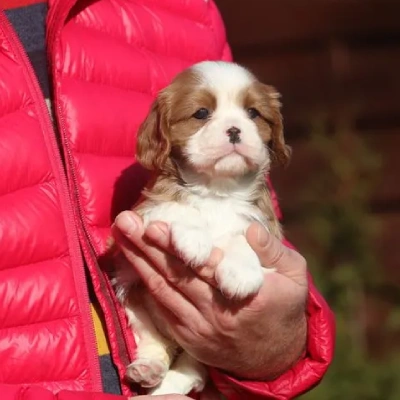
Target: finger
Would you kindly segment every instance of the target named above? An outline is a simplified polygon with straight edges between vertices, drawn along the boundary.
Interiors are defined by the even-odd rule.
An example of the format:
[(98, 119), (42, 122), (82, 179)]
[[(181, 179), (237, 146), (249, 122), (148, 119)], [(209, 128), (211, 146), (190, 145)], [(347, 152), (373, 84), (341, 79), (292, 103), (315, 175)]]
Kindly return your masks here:
[(187, 298), (168, 283), (163, 276), (158, 273), (152, 266), (138, 248), (131, 244), (127, 238), (119, 231), (117, 227), (113, 228), (115, 239), (121, 250), (140, 276), (155, 300), (157, 304), (159, 312), (170, 328), (172, 332), (184, 332), (188, 330), (192, 330), (196, 331), (197, 327), (203, 326), (206, 322), (199, 311)]
[[(115, 225), (126, 236), (130, 243), (130, 246), (125, 245), (125, 255), (133, 258), (132, 249), (132, 244), (146, 256), (145, 260), (137, 261), (134, 267), (142, 266), (143, 262), (150, 265), (153, 272), (157, 269), (158, 275), (161, 274), (165, 281), (169, 282), (171, 288), (175, 288), (185, 295), (184, 297), (191, 300), (192, 304), (203, 311), (208, 307), (213, 297), (213, 290), (211, 286), (197, 277), (190, 268), (186, 266), (178, 259), (147, 240), (143, 240), (143, 225), (139, 217), (133, 212), (119, 214), (115, 221)], [(149, 279), (148, 275), (142, 279)], [(154, 273), (150, 276), (153, 279), (159, 279), (152, 277)]]
[[(194, 276), (190, 269), (186, 267), (175, 257), (147, 240), (144, 236), (143, 226), (139, 217), (134, 213), (127, 214), (122, 213), (116, 218), (115, 225), (128, 239), (133, 245), (141, 251), (158, 271), (171, 283), (175, 285), (179, 285), (181, 280), (188, 280)], [(140, 228), (134, 228), (140, 224)]]
[[(172, 244), (171, 234), (167, 224), (160, 222), (154, 222), (149, 225), (144, 234), (155, 244), (162, 249), (175, 254), (175, 251)], [(212, 286), (216, 288), (218, 287), (215, 277), (215, 271), (217, 266), (221, 261), (223, 257), (223, 253), (221, 249), (217, 248), (213, 248), (212, 252), (209, 258), (203, 266), (197, 267), (193, 270), (197, 276)]]
[(284, 275), (302, 285), (307, 285), (307, 277), (306, 273), (307, 265), (306, 260), (297, 252), (287, 247), (278, 239), (269, 233), (258, 223), (252, 223), (248, 229), (246, 235), (249, 245), (251, 246), (258, 256), (262, 265), (267, 268), (270, 267), (275, 267), (278, 273)]
[[(121, 215), (117, 217), (113, 230), (113, 235), (121, 250), (129, 262), (139, 275), (153, 297), (180, 319), (184, 321), (191, 318), (196, 319), (201, 319), (201, 314), (197, 308), (185, 296), (170, 285), (166, 280), (152, 265), (135, 244), (137, 238), (143, 231), (143, 226), (140, 227), (140, 219), (133, 215), (133, 221), (131, 220), (132, 215)], [(135, 223), (137, 227), (135, 232)], [(128, 233), (125, 228), (129, 229)]]

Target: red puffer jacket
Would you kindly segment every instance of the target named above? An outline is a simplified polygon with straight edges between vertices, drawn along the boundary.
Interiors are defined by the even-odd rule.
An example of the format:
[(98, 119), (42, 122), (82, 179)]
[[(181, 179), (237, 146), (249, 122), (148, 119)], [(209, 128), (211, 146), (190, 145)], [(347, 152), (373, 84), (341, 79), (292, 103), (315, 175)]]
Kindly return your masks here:
[[(139, 0), (55, 0), (50, 2), (47, 42), (54, 90), (56, 119), (61, 139), (58, 143), (41, 93), (27, 58), (4, 15), (0, 13), (0, 341), (0, 399), (44, 400), (57, 398), (61, 400), (110, 399), (115, 396), (100, 394), (101, 384), (84, 269), (86, 263), (94, 289), (104, 314), (112, 355), (121, 377), (134, 349), (133, 339), (126, 329), (124, 316), (114, 299), (107, 280), (99, 270), (96, 258), (103, 251), (111, 220), (118, 211), (128, 207), (137, 196), (147, 176), (134, 161), (135, 133), (157, 91), (169, 83), (175, 74), (191, 64), (206, 59), (230, 59), (230, 51), (226, 42), (223, 24), (213, 2), (205, 0)], [(311, 283), (308, 310), (309, 331), (307, 353), (295, 367), (275, 381), (266, 383), (238, 381), (216, 370), (211, 371), (212, 378), (221, 392), (229, 399), (289, 399), (305, 391), (320, 380), (333, 356), (333, 317), (323, 300)], [(130, 395), (130, 388), (123, 383), (123, 394)]]

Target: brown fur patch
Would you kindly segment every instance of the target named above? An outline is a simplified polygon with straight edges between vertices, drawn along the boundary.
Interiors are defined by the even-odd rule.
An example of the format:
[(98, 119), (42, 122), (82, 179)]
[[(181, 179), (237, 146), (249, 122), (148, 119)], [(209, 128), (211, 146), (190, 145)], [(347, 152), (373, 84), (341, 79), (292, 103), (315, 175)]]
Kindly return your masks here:
[(143, 192), (144, 201), (132, 209), (140, 215), (143, 213), (143, 210), (158, 204), (171, 201), (181, 203), (185, 200), (187, 193), (184, 189), (183, 184), (177, 172), (172, 173), (174, 174), (168, 174), (162, 173), (146, 186)]
[[(207, 89), (199, 86), (201, 82), (201, 77), (195, 72), (191, 70), (187, 70), (171, 83), (172, 84), (162, 91), (159, 96), (159, 101), (165, 104), (166, 108), (166, 116), (168, 119), (171, 127), (180, 122), (189, 120), (196, 111), (201, 108), (205, 108), (213, 112), (216, 108), (216, 100), (214, 95)], [(176, 140), (179, 138), (175, 137), (171, 131), (171, 140)], [(205, 120), (196, 120), (200, 124), (204, 124)]]
[(267, 225), (271, 234), (281, 240), (283, 236), (282, 232), (282, 228), (280, 223), (275, 213), (270, 192), (265, 182), (259, 187), (257, 198), (255, 202), (256, 205), (262, 212), (266, 217), (267, 221)]
[(151, 170), (160, 171), (171, 166), (166, 165), (168, 158), (171, 152), (176, 159), (181, 159), (181, 149), (185, 144), (190, 136), (207, 123), (207, 119), (201, 120), (192, 117), (195, 112), (201, 108), (206, 108), (211, 112), (215, 110), (216, 106), (216, 100), (213, 94), (205, 88), (199, 88), (200, 79), (198, 74), (189, 69), (180, 74), (168, 87), (162, 90), (153, 104), (148, 116), (139, 129), (138, 135), (137, 156), (138, 161), (146, 168)]
[(285, 144), (283, 129), (283, 119), (280, 111), (281, 105), (279, 100), (280, 94), (271, 86), (266, 85), (256, 81), (248, 88), (244, 90), (240, 97), (240, 101), (245, 109), (254, 108), (260, 113), (260, 117), (256, 117), (254, 121), (264, 142), (270, 146), (272, 160), (282, 165), (286, 165), (289, 161), (291, 152), (290, 147)]

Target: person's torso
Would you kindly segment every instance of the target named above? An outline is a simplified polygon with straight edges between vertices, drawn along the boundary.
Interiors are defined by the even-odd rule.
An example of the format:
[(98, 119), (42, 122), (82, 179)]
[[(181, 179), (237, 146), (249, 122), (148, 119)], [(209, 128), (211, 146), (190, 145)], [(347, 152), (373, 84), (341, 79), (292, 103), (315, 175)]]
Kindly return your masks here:
[[(52, 78), (51, 90), (46, 89), (44, 46), (44, 31), (41, 38), (43, 46), (23, 40), (33, 38), (28, 26), (31, 21), (43, 24), (45, 14), (28, 15), (37, 5), (25, 8), (26, 22), (13, 20), (14, 10), (8, 12), (11, 21), (21, 37), (32, 64), (26, 56), (20, 43), (3, 13), (0, 20), (0, 157), (1, 163), (0, 196), (0, 316), (0, 359), (7, 360), (0, 365), (0, 382), (7, 383), (37, 384), (51, 389), (101, 390), (101, 380), (87, 293), (84, 264), (106, 325), (112, 358), (121, 379), (134, 349), (133, 339), (128, 333), (122, 311), (117, 306), (108, 282), (98, 267), (97, 256), (103, 252), (111, 221), (117, 212), (130, 206), (138, 195), (147, 177), (134, 158), (136, 131), (157, 92), (171, 80), (175, 74), (191, 64), (206, 59), (231, 59), (222, 22), (213, 2), (205, 0), (186, 1), (174, 0), (164, 3), (154, 0), (143, 1), (103, 0), (95, 2), (62, 0), (50, 2), (47, 34), (48, 64)], [(52, 98), (58, 141), (46, 109), (45, 97)], [(130, 394), (130, 388), (122, 384), (123, 393)]]

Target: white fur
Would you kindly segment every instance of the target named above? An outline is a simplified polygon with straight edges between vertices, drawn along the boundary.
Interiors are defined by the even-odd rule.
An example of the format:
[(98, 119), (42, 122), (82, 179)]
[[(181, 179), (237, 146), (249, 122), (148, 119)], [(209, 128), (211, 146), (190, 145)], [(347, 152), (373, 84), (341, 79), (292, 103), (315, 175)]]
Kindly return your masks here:
[[(255, 122), (249, 118), (240, 101), (241, 92), (255, 81), (255, 77), (248, 71), (237, 64), (221, 62), (203, 62), (195, 65), (192, 69), (201, 77), (201, 86), (211, 91), (216, 98), (217, 106), (213, 112), (210, 120), (205, 126), (192, 135), (186, 148), (185, 154), (194, 167), (207, 173), (225, 174), (229, 176), (247, 173), (249, 164), (258, 167), (269, 162), (268, 152), (265, 147), (259, 134)], [(241, 130), (240, 135), (241, 139), (240, 143), (232, 144), (227, 139), (227, 130), (233, 126)]]
[[(144, 215), (144, 221), (146, 225), (151, 221), (163, 221), (170, 224), (173, 243), (183, 259), (195, 267), (204, 264), (209, 257), (213, 246), (217, 246), (224, 251), (225, 257), (222, 263), (217, 267), (216, 274), (221, 289), (231, 297), (242, 298), (257, 292), (263, 281), (263, 276), (260, 263), (257, 257), (246, 241), (244, 236), (249, 225), (255, 221), (264, 222), (264, 218), (259, 209), (251, 204), (248, 200), (251, 195), (252, 186), (240, 186), (228, 188), (219, 187), (211, 189), (197, 182), (188, 188), (189, 195), (186, 203), (167, 202), (153, 208)], [(187, 175), (186, 182), (190, 179)]]
[(150, 394), (155, 395), (165, 395), (173, 393), (180, 394), (189, 394), (192, 390), (199, 392), (203, 390), (206, 382), (207, 373), (205, 367), (199, 362), (185, 352), (181, 353), (173, 365), (173, 366), (167, 373), (162, 382), (155, 388), (150, 391)]
[(246, 87), (250, 84), (256, 81), (256, 79), (253, 74), (240, 65), (233, 63), (229, 63), (222, 61), (204, 61), (191, 66), (192, 70), (200, 74), (203, 78), (202, 83), (201, 84), (208, 87), (222, 96), (235, 97), (238, 92)]
[[(201, 77), (200, 85), (206, 87), (212, 91), (217, 100), (217, 107), (208, 123), (191, 137), (183, 150), (192, 168), (180, 171), (185, 184), (186, 195), (184, 203), (166, 201), (146, 210), (143, 216), (145, 226), (152, 221), (163, 221), (170, 225), (173, 243), (179, 255), (193, 268), (200, 266), (209, 258), (213, 246), (220, 247), (224, 252), (224, 258), (216, 270), (216, 277), (220, 290), (225, 296), (241, 299), (258, 292), (263, 282), (263, 269), (258, 258), (245, 239), (246, 230), (252, 222), (258, 221), (268, 229), (264, 214), (251, 202), (257, 189), (256, 177), (269, 163), (269, 154), (261, 139), (256, 126), (237, 100), (241, 91), (255, 81), (254, 76), (242, 67), (232, 63), (204, 62), (194, 66), (193, 70)], [(144, 379), (151, 383), (161, 381), (150, 393), (154, 395), (171, 393), (186, 394), (193, 389), (199, 391), (204, 387), (206, 379), (205, 367), (184, 352), (179, 356), (170, 369), (175, 348), (171, 341), (165, 338), (157, 329), (163, 331), (161, 322), (149, 317), (148, 310), (138, 305), (126, 309), (129, 320), (137, 339), (137, 358), (128, 368), (128, 375), (134, 380)], [(226, 131), (233, 126), (240, 128), (241, 142), (234, 144), (230, 143)], [(121, 271), (121, 286), (128, 277)], [(156, 314), (156, 310), (150, 306), (152, 314)]]

